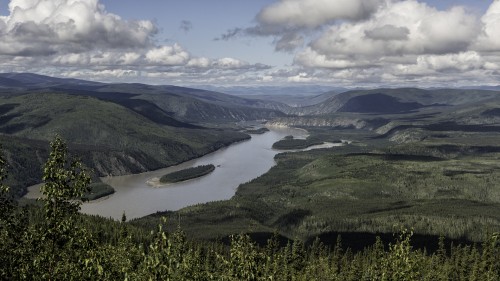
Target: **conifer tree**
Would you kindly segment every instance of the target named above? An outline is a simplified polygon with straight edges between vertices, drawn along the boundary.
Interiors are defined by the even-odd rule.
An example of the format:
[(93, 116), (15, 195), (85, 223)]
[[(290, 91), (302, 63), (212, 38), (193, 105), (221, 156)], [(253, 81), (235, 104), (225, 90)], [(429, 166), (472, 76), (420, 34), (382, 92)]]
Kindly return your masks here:
[(6, 280), (10, 278), (9, 270), (13, 264), (11, 252), (13, 244), (12, 237), (12, 229), (14, 204), (9, 194), (9, 187), (3, 183), (7, 176), (6, 161), (3, 154), (3, 151), (0, 146), (0, 265), (0, 280)]

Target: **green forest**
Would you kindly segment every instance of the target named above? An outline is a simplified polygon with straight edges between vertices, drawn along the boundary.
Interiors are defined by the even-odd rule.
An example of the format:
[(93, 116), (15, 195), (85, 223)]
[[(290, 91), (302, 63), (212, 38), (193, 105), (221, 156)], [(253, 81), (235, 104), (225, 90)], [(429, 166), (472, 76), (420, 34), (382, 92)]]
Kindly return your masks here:
[[(152, 230), (127, 223), (125, 213), (121, 222), (78, 214), (81, 201), (73, 199), (79, 198), (88, 190), (91, 179), (90, 174), (79, 160), (68, 159), (66, 143), (57, 136), (51, 143), (51, 152), (43, 168), (43, 196), (37, 204), (21, 206), (11, 197), (8, 186), (1, 184), (0, 208), (0, 280), (500, 280), (500, 234), (484, 232), (483, 242), (474, 244), (451, 244), (440, 238), (437, 250), (430, 251), (412, 246), (413, 230), (401, 228), (395, 231), (394, 239), (389, 243), (384, 243), (379, 237), (373, 245), (360, 250), (353, 250), (342, 245), (342, 237), (338, 237), (335, 246), (326, 246), (318, 238), (309, 244), (297, 239), (288, 241), (276, 234), (264, 243), (257, 243), (244, 233), (233, 235), (226, 240), (210, 241), (189, 240), (180, 226), (169, 232), (173, 223), (164, 219)], [(5, 157), (0, 154), (0, 179), (2, 184), (8, 176)]]
[(91, 183), (86, 191), (83, 195), (81, 199), (84, 201), (89, 201), (98, 199), (107, 196), (114, 194), (115, 192), (114, 188), (108, 185), (101, 182), (97, 182), (95, 183)]
[(320, 145), (324, 143), (323, 141), (312, 138), (304, 139), (294, 139), (293, 136), (287, 136), (285, 138), (274, 143), (272, 147), (273, 149), (286, 150), (300, 149), (304, 149), (308, 147), (316, 145)]
[(214, 171), (215, 170), (215, 166), (211, 164), (209, 165), (202, 165), (185, 169), (167, 174), (161, 177), (160, 180), (161, 183), (174, 183), (188, 180), (204, 176)]

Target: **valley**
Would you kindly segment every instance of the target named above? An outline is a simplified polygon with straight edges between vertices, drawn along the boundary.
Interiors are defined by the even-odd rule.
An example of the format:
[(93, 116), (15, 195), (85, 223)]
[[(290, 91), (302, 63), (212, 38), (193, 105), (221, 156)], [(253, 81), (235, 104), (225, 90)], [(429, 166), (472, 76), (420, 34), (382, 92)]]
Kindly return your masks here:
[(500, 1), (446, 0), (303, 0), (213, 1), (9, 0), (0, 3), (0, 280), (57, 281), (75, 280), (284, 281), (314, 280), (345, 281), (500, 280)]
[[(442, 89), (425, 90), (412, 88), (359, 90), (324, 93), (317, 103), (297, 106), (273, 100), (265, 100), (266, 96), (240, 97), (209, 91), (169, 86), (155, 86), (136, 84), (106, 84), (25, 74), (1, 74), (9, 83), (3, 83), (0, 92), (0, 138), (12, 175), (8, 181), (17, 197), (25, 194), (27, 186), (38, 183), (41, 174), (40, 167), (47, 155), (48, 143), (56, 132), (68, 142), (71, 154), (76, 155), (94, 172), (93, 181), (110, 183), (114, 179), (127, 186), (106, 199), (84, 205), (83, 210), (92, 210), (92, 214), (119, 219), (124, 209), (114, 208), (113, 214), (104, 213), (105, 206), (113, 201), (132, 202), (144, 211), (125, 212), (135, 226), (150, 228), (158, 223), (159, 217), (166, 216), (181, 223), (188, 236), (198, 239), (216, 239), (236, 233), (279, 233), (286, 237), (307, 240), (330, 233), (392, 233), (397, 226), (413, 228), (417, 234), (481, 241), (485, 231), (500, 231), (500, 180), (500, 144), (500, 92), (486, 90)], [(234, 150), (232, 157), (246, 170), (259, 169), (221, 189), (223, 195), (217, 197), (219, 182), (205, 181), (219, 172), (218, 163), (195, 159), (228, 146), (225, 152), (260, 138), (269, 139), (277, 127), (296, 127), (309, 131), (308, 139), (284, 139), (288, 134), (278, 135), (267, 145), (282, 149), (296, 149), (326, 143), (322, 148), (305, 151), (273, 151), (263, 166), (259, 159), (248, 157), (254, 150)], [(147, 185), (149, 178), (163, 176), (167, 170), (160, 170), (154, 175), (138, 174), (137, 180), (132, 180), (128, 174), (144, 173), (188, 161), (180, 168), (213, 163), (216, 167), (212, 174), (179, 185), (202, 181), (203, 187), (159, 188), (168, 191), (160, 197), (157, 189)], [(249, 128), (239, 121), (265, 120), (269, 130)], [(144, 198), (143, 202), (123, 195), (126, 190)], [(218, 175), (221, 182), (232, 176), (226, 173)], [(188, 198), (185, 203), (173, 204), (176, 198)], [(333, 146), (343, 140), (344, 146)]]

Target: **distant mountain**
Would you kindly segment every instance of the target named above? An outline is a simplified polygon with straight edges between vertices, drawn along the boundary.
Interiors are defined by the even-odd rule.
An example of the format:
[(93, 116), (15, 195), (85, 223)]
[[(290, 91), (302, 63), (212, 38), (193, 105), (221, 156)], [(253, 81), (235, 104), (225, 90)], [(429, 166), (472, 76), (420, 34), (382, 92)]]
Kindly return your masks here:
[[(146, 117), (151, 118), (156, 122), (162, 119), (174, 118), (188, 123), (213, 122), (227, 122), (266, 119), (282, 116), (289, 106), (282, 103), (243, 98), (211, 91), (172, 86), (155, 86), (136, 83), (130, 84), (110, 84), (74, 79), (57, 78), (29, 73), (5, 73), (0, 75), (0, 94), (20, 94), (42, 92), (49, 92), (94, 97), (99, 99), (116, 103), (126, 107)], [(174, 125), (172, 121), (163, 121), (168, 125)]]
[(331, 86), (319, 85), (296, 85), (288, 86), (290, 85), (278, 86), (223, 86), (201, 85), (200, 88), (208, 90), (220, 92), (233, 95), (249, 97), (252, 96), (316, 96), (322, 94), (326, 92), (344, 92), (348, 90), (347, 88)]
[(25, 83), (21, 82), (17, 80), (6, 77), (4, 77), (0, 75), (0, 88), (20, 88), (25, 86)]
[(38, 87), (46, 87), (58, 85), (67, 85), (90, 86), (97, 86), (102, 85), (102, 83), (83, 80), (68, 78), (59, 78), (41, 75), (30, 73), (0, 73), (0, 85), (5, 85), (1, 79), (9, 79), (17, 82), (16, 86), (23, 87), (31, 88)]
[(365, 113), (389, 114), (409, 112), (421, 108), (449, 106), (456, 106), (487, 101), (493, 99), (500, 98), (500, 92), (483, 90), (451, 89), (446, 89), (428, 90), (413, 88), (400, 88), (398, 89), (384, 89), (362, 90), (350, 91), (338, 94), (331, 92), (330, 97), (324, 96), (327, 99), (320, 103), (310, 106), (292, 109), (289, 113), (301, 116), (313, 115), (313, 116), (334, 114), (340, 112)]
[[(338, 87), (315, 85), (307, 85), (303, 86), (235, 86), (225, 87), (203, 86), (201, 88), (213, 90), (241, 97), (246, 99), (263, 100), (269, 102), (275, 102), (288, 105), (290, 107), (300, 107), (312, 105), (322, 102), (327, 99), (330, 94), (335, 93), (341, 93), (347, 91), (347, 88)], [(282, 108), (282, 111), (288, 111), (288, 108)]]
[(481, 86), (465, 87), (460, 88), (462, 89), (470, 89), (487, 90), (496, 91), (500, 91), (500, 85), (496, 85), (498, 86)]

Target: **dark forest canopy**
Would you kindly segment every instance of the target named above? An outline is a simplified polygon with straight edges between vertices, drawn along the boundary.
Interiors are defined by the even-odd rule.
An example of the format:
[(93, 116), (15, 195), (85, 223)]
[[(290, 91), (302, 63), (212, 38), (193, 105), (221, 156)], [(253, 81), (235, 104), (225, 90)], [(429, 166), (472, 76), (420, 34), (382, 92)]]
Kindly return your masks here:
[(193, 179), (204, 176), (214, 171), (215, 170), (215, 166), (211, 164), (207, 165), (202, 165), (185, 169), (167, 174), (161, 177), (160, 180), (161, 183), (174, 183), (188, 180)]
[[(43, 207), (33, 206), (18, 207), (8, 194), (8, 187), (1, 183), (0, 196), (0, 280), (233, 280), (451, 280), (497, 280), (500, 275), (500, 253), (499, 234), (487, 235), (482, 245), (446, 245), (444, 239), (440, 239), (438, 249), (431, 253), (411, 247), (412, 232), (402, 229), (390, 244), (384, 244), (379, 238), (372, 246), (357, 252), (343, 249), (341, 237), (333, 248), (326, 247), (318, 240), (306, 245), (299, 240), (285, 242), (276, 235), (269, 239), (265, 245), (258, 245), (249, 236), (244, 234), (230, 236), (228, 247), (216, 242), (191, 242), (180, 228), (171, 232), (166, 231), (166, 220), (162, 220), (156, 231), (150, 232), (125, 222), (125, 214), (122, 223), (78, 214), (80, 202), (72, 199), (82, 195), (88, 188), (90, 177), (79, 161), (67, 161), (67, 147), (59, 137), (52, 142), (52, 151), (44, 167), (42, 192), (45, 196), (41, 201)], [(7, 176), (4, 157), (0, 153), (0, 182)]]

